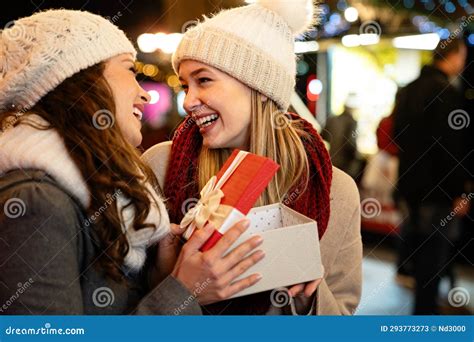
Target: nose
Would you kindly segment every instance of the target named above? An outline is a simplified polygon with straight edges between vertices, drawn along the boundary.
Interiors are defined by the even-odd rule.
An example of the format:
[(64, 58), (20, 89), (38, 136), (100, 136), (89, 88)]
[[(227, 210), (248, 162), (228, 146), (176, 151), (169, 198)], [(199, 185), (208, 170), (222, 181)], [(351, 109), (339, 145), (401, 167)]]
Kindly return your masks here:
[(150, 94), (142, 88), (140, 86), (140, 93), (139, 95), (141, 100), (146, 104), (150, 102), (151, 98)]
[(201, 106), (202, 104), (199, 95), (196, 91), (191, 90), (190, 86), (184, 100), (183, 106), (186, 111), (186, 112), (191, 113)]

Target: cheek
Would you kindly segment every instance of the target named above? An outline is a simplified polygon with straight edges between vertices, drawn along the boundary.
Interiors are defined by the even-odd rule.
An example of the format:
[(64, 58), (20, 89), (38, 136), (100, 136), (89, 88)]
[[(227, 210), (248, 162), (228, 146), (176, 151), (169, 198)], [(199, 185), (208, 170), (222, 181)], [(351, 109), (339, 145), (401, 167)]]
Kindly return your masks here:
[(245, 91), (247, 90), (240, 88), (234, 89), (230, 89), (224, 93), (222, 97), (223, 101), (222, 103), (225, 110), (224, 120), (232, 123), (236, 127), (242, 127), (247, 125), (250, 123), (251, 115), (251, 98), (250, 91)]
[(239, 126), (248, 129), (250, 125), (251, 119), (251, 97), (249, 92), (249, 94), (245, 93), (241, 98), (239, 102), (239, 106), (237, 109), (237, 115), (239, 122)]
[(138, 96), (139, 92), (138, 87), (131, 82), (126, 82), (128, 83), (123, 82), (121, 87), (114, 86), (116, 87), (113, 91), (117, 115), (121, 115), (125, 117), (129, 117), (133, 111), (133, 107), (135, 100)]
[(125, 75), (118, 75), (120, 76), (110, 77), (109, 80), (109, 85), (112, 91), (115, 100), (119, 102), (121, 101), (123, 102), (133, 100), (137, 96), (139, 87), (135, 79), (129, 76)]

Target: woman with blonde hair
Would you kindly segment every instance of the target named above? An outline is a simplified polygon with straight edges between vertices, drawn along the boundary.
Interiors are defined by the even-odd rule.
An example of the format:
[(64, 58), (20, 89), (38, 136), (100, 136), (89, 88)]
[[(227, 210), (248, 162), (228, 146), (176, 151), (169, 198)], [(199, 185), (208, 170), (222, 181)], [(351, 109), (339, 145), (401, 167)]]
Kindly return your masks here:
[(289, 292), (295, 298), (290, 307), (278, 308), (271, 305), (269, 293), (261, 293), (205, 306), (204, 313), (219, 314), (283, 314), (287, 313), (352, 314), (360, 299), (362, 250), (361, 246), (358, 190), (351, 178), (332, 166), (328, 154), (320, 137), (310, 124), (296, 115), (287, 112), (295, 85), (296, 61), (294, 50), (294, 37), (306, 31), (314, 22), (315, 12), (312, 2), (308, 0), (286, 1), (282, 0), (272, 1), (260, 0), (255, 4), (222, 11), (186, 32), (172, 59), (174, 69), (180, 79), (186, 95), (184, 103), (188, 116), (177, 130), (172, 141), (154, 146), (143, 155), (156, 173), (170, 204), (170, 217), (177, 222), (183, 218), (183, 204), (187, 199), (199, 197), (199, 191), (220, 168), (233, 149), (237, 148), (271, 158), (282, 166), (258, 201), (257, 206), (280, 202), (317, 221), (321, 242), (322, 262), (325, 269), (324, 278), (290, 287)]
[[(235, 282), (237, 277), (260, 259), (255, 253), (246, 257), (259, 243), (256, 239), (247, 241), (223, 258), (230, 245), (245, 231), (248, 223), (240, 222), (229, 231), (226, 239), (204, 254), (198, 250), (214, 230), (207, 226), (185, 244), (176, 263), (170, 267), (170, 222), (163, 199), (154, 174), (141, 160), (136, 148), (141, 142), (141, 121), (143, 110), (150, 97), (138, 84), (134, 70), (136, 51), (123, 32), (104, 18), (87, 12), (67, 10), (48, 10), (16, 21), (13, 26), (0, 32), (0, 204), (0, 281), (2, 285), (0, 291), (1, 313), (10, 314), (201, 314), (200, 304), (208, 304), (232, 295), (258, 281), (257, 274)], [(158, 254), (147, 257), (147, 248), (159, 243)], [(220, 273), (215, 282), (207, 281), (215, 274), (218, 267)]]

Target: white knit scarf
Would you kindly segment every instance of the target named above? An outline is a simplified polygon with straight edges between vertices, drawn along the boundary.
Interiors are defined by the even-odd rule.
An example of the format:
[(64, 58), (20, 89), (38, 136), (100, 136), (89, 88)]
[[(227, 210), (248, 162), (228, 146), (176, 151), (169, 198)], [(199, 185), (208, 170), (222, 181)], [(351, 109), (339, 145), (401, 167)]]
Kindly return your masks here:
[[(52, 129), (44, 130), (37, 129), (27, 124), (23, 123), (15, 127), (7, 129), (0, 135), (0, 176), (9, 171), (16, 169), (36, 169), (44, 171), (53, 178), (60, 185), (78, 199), (84, 208), (88, 208), (91, 201), (90, 191), (77, 166), (70, 156), (62, 139), (56, 130)], [(126, 234), (129, 245), (129, 251), (125, 258), (124, 265), (133, 271), (139, 270), (144, 264), (146, 257), (146, 247), (156, 243), (170, 231), (169, 217), (162, 199), (155, 191), (150, 184), (145, 184), (152, 195), (150, 211), (145, 221), (147, 223), (153, 223), (157, 228), (144, 228), (137, 231), (132, 226), (135, 213), (134, 205), (126, 206), (130, 201), (119, 192), (110, 195), (116, 199), (119, 214), (123, 208), (122, 229)], [(37, 115), (28, 115), (28, 121), (42, 126), (49, 125), (44, 119)], [(104, 203), (104, 207), (108, 204)]]

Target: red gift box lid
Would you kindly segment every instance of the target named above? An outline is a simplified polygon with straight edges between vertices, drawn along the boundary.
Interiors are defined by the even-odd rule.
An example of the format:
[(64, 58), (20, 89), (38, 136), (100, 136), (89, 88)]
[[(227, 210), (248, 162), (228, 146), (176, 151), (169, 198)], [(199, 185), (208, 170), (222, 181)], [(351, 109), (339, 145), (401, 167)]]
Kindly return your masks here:
[[(260, 156), (250, 153), (248, 153), (233, 174), (221, 188), (225, 196), (221, 200), (221, 205), (228, 205), (234, 207), (245, 215), (249, 212), (279, 168), (278, 164), (269, 158)], [(225, 172), (230, 166), (237, 156), (240, 151), (236, 149), (227, 160), (217, 175), (218, 182)]]

